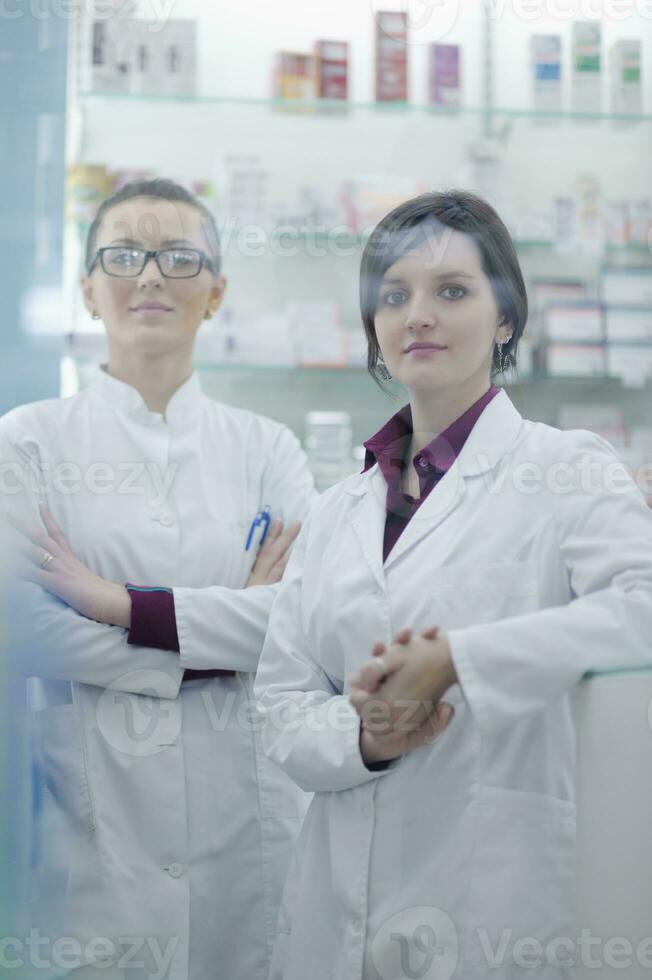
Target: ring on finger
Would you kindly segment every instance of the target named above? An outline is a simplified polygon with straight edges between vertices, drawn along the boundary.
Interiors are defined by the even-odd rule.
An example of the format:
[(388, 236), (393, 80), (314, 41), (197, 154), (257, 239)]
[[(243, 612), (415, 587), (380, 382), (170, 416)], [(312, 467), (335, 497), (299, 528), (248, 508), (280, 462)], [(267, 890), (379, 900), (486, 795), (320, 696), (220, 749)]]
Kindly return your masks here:
[(43, 556), (42, 561), (41, 559), (40, 566), (41, 570), (45, 570), (50, 563), (54, 560), (54, 555), (46, 551)]
[(383, 678), (387, 676), (388, 672), (388, 668), (385, 660), (382, 655), (374, 657), (374, 663), (380, 666), (382, 673)]

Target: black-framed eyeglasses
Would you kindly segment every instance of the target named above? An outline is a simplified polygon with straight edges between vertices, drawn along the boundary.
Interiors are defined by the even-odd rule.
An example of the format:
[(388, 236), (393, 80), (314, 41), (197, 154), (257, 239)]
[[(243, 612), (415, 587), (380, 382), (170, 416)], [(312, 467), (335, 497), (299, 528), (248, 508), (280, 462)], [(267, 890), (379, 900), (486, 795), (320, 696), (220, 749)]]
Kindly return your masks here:
[(203, 267), (214, 273), (215, 269), (213, 260), (202, 250), (183, 247), (149, 250), (126, 246), (109, 246), (98, 249), (88, 269), (88, 274), (92, 273), (99, 260), (102, 269), (109, 276), (124, 278), (134, 278), (141, 275), (148, 261), (153, 258), (162, 276), (169, 278), (191, 278), (198, 275)]

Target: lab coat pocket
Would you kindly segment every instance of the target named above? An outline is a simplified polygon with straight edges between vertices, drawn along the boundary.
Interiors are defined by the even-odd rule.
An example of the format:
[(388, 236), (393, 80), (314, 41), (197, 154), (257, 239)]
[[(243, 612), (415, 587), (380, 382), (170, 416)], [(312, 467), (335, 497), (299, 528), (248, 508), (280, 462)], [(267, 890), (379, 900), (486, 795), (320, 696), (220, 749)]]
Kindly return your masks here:
[(429, 573), (429, 591), (436, 618), (435, 622), (443, 628), (462, 628), (466, 626), (493, 621), (537, 609), (539, 604), (538, 577), (538, 564), (534, 562), (480, 562), (439, 566)]
[(530, 938), (538, 941), (544, 949), (551, 940), (560, 940), (557, 956), (562, 960), (569, 955), (564, 950), (564, 940), (573, 939), (575, 895), (575, 805), (569, 801), (542, 794), (493, 786), (483, 785), (478, 788), (476, 832), (469, 899), (468, 933), (466, 938), (467, 956), (471, 961), (482, 962), (489, 970), (496, 957), (503, 956), (503, 967), (515, 968), (513, 946), (520, 940)]
[(33, 767), (33, 859), (43, 880), (65, 882), (80, 853), (81, 842), (95, 831), (95, 820), (86, 767), (80, 720), (75, 704), (65, 704), (36, 711), (31, 714), (32, 763)]
[(76, 705), (70, 703), (40, 710), (32, 714), (34, 773), (36, 785), (40, 792), (40, 798), (44, 812), (48, 805), (56, 808), (71, 832), (88, 833), (95, 829), (95, 817), (86, 768), (84, 745), (81, 729), (81, 721)]

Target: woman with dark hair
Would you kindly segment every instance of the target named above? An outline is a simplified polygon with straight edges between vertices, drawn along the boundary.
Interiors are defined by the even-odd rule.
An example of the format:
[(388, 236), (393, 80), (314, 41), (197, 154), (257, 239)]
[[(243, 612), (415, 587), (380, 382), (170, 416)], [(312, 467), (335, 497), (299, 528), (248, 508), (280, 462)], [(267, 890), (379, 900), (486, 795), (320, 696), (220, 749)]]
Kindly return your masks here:
[(4, 467), (3, 504), (27, 537), (33, 649), (22, 668), (30, 678), (35, 760), (33, 925), (52, 938), (73, 937), (76, 944), (53, 972), (85, 971), (106, 977), (139, 976), (202, 980), (212, 976), (265, 980), (277, 908), (290, 851), (305, 808), (305, 795), (263, 755), (252, 705), (252, 686), (270, 609), (293, 540), (313, 498), (313, 482), (297, 439), (288, 429), (268, 419), (215, 402), (204, 395), (192, 364), (196, 331), (220, 306), (227, 282), (220, 270), (219, 235), (209, 211), (181, 187), (163, 179), (129, 184), (102, 204), (88, 237), (83, 293), (88, 312), (105, 323), (109, 364), (95, 370), (89, 387), (74, 397), (21, 406), (0, 420), (0, 456)]
[(410, 402), (367, 441), (364, 471), (325, 492), (302, 528), (274, 606), (256, 680), (266, 751), (304, 790), (315, 792), (303, 826), (284, 893), (271, 979), (282, 980), (396, 980), (409, 977), (513, 980), (523, 972), (545, 979), (570, 977), (578, 935), (574, 930), (574, 689), (589, 668), (652, 661), (652, 518), (639, 491), (607, 441), (585, 430), (565, 431), (524, 419), (491, 376), (514, 363), (527, 316), (526, 290), (509, 234), (493, 208), (471, 193), (430, 193), (398, 207), (381, 222), (364, 250), (360, 299), (373, 376), (391, 376), (407, 388)]

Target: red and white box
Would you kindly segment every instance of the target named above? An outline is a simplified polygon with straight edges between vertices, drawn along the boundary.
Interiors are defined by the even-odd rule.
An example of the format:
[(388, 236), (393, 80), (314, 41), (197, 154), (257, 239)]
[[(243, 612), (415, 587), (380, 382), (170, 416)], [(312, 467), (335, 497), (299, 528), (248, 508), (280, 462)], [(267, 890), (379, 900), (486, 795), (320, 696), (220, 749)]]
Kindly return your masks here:
[(349, 47), (348, 42), (325, 40), (316, 41), (315, 48), (317, 87), (318, 98), (338, 100), (346, 100), (348, 96), (349, 64)]
[(380, 102), (408, 101), (408, 61), (407, 16), (405, 12), (391, 11), (380, 11), (375, 14), (376, 28), (376, 43), (375, 82), (376, 100)]

